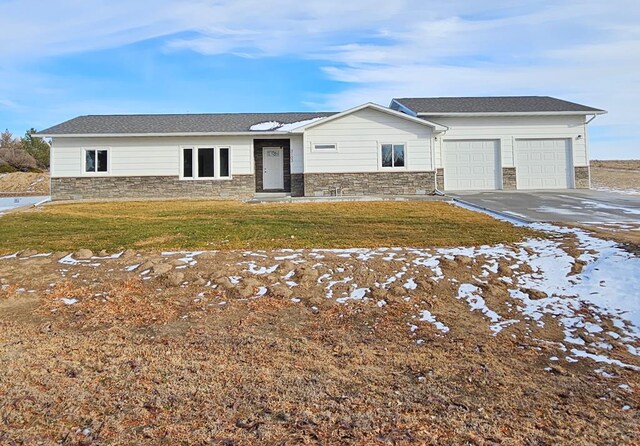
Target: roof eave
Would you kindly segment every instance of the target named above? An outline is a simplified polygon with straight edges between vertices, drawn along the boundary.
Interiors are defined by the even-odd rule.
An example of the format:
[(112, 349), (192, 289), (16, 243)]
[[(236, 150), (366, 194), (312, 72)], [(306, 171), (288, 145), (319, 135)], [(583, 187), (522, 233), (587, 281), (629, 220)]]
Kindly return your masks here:
[(558, 111), (552, 112), (548, 111), (530, 112), (451, 112), (447, 113), (439, 112), (418, 112), (416, 116), (447, 117), (463, 117), (486, 116), (570, 116), (599, 115), (606, 114), (608, 111), (600, 110), (596, 110), (592, 111)]
[(37, 133), (32, 136), (43, 138), (63, 137), (67, 138), (79, 138), (83, 137), (87, 138), (94, 137), (150, 137), (169, 136), (173, 137), (194, 136), (275, 136), (299, 133), (292, 131), (248, 131), (246, 132), (200, 132), (150, 133), (85, 133), (81, 134), (63, 133)]

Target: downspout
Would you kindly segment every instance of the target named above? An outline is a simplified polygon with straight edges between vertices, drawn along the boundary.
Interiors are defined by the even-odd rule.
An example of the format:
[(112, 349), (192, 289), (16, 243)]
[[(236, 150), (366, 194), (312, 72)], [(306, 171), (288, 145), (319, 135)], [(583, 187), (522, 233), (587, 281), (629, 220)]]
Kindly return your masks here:
[(599, 115), (594, 114), (591, 118), (584, 123), (585, 127), (587, 125), (597, 117)]
[[(436, 173), (435, 178), (435, 184), (434, 191), (432, 195), (445, 196), (445, 193), (437, 188), (437, 167), (435, 167), (435, 144), (433, 148), (432, 159), (432, 165), (435, 172)], [(435, 123), (442, 126), (446, 128), (446, 130), (445, 130), (439, 134), (440, 137), (446, 133), (450, 128), (450, 127), (439, 123)], [(434, 143), (436, 138), (438, 137), (434, 137)]]
[[(589, 119), (584, 122), (583, 126), (584, 140), (585, 150), (585, 154), (587, 162), (588, 169), (589, 175), (589, 189), (591, 189), (591, 184), (590, 161), (588, 142), (587, 131), (587, 125), (592, 121), (599, 115), (595, 114)], [(574, 174), (574, 188), (575, 186), (575, 172)]]

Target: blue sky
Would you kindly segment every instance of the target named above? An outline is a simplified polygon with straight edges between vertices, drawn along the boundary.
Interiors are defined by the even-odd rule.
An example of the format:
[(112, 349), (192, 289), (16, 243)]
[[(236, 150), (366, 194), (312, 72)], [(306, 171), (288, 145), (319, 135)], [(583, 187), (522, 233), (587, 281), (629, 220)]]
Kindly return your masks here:
[(590, 124), (590, 150), (592, 158), (639, 158), (640, 128), (635, 122), (640, 94), (640, 2), (627, 0), (483, 1), (345, 0), (180, 0), (129, 1), (111, 0), (58, 0), (51, 2), (28, 0), (0, 0), (0, 126), (20, 135), (29, 127), (41, 129), (81, 114), (339, 110), (370, 101), (387, 105), (392, 97), (423, 96), (549, 95), (609, 110)]

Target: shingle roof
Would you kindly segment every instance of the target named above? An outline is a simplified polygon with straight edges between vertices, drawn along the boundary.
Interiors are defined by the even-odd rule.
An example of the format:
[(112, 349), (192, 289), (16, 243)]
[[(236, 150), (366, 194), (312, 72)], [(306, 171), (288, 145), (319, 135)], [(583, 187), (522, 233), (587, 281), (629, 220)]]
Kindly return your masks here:
[(507, 96), (503, 97), (445, 97), (423, 98), (397, 98), (393, 100), (414, 112), (422, 114), (455, 113), (515, 113), (566, 112), (591, 113), (602, 113), (602, 110), (546, 96)]
[(203, 133), (226, 133), (249, 132), (254, 125), (267, 122), (286, 124), (291, 124), (315, 118), (331, 116), (336, 113), (324, 112), (301, 112), (299, 113), (231, 113), (209, 114), (169, 114), (127, 115), (94, 115), (80, 116), (38, 132), (39, 134), (54, 135), (105, 134), (136, 134)]

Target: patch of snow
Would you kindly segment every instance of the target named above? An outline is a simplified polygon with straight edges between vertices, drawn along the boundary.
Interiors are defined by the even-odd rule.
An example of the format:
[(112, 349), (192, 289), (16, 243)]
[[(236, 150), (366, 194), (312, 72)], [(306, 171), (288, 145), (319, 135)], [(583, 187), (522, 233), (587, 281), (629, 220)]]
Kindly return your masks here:
[(319, 120), (324, 119), (324, 117), (317, 117), (309, 119), (286, 124), (281, 123), (277, 121), (267, 121), (255, 124), (249, 127), (249, 131), (268, 131), (289, 132), (299, 128), (310, 124)]
[(446, 325), (436, 319), (436, 317), (427, 310), (422, 310), (420, 319), (418, 320), (428, 322), (434, 325), (436, 329), (437, 329), (443, 333), (447, 333), (451, 330)]
[(64, 304), (65, 305), (73, 305), (77, 303), (78, 301), (77, 299), (73, 298), (62, 298), (61, 300)]
[(407, 282), (403, 285), (404, 288), (408, 290), (415, 290), (417, 287), (417, 285), (414, 279), (413, 278), (409, 278)]
[(457, 298), (466, 300), (472, 311), (479, 310), (494, 323), (500, 321), (501, 317), (496, 313), (488, 308), (485, 301), (481, 296), (481, 290), (477, 287), (471, 284), (463, 284), (459, 286)]
[(259, 123), (250, 126), (249, 130), (252, 131), (267, 131), (274, 130), (282, 126), (283, 124), (279, 122), (275, 121), (267, 121)]

